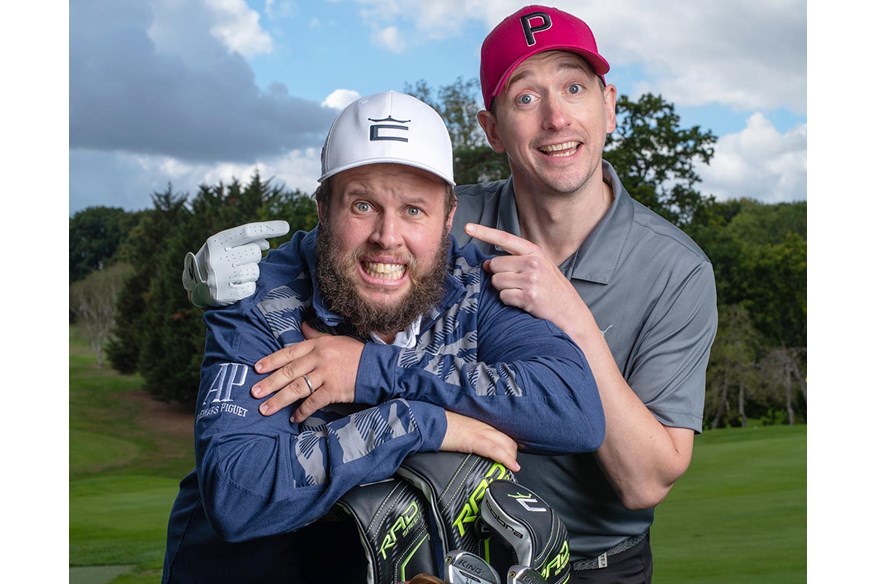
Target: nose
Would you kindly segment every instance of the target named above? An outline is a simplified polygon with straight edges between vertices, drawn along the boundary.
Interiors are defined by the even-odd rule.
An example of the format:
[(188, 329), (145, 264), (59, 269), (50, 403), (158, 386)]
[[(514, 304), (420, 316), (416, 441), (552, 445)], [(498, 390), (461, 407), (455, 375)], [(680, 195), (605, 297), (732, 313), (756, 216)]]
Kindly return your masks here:
[(400, 245), (401, 243), (400, 219), (391, 213), (382, 213), (374, 222), (373, 229), (369, 241), (383, 249), (391, 249)]
[(544, 129), (560, 129), (566, 127), (570, 124), (570, 120), (567, 109), (567, 104), (555, 93), (550, 93), (542, 100), (543, 122)]

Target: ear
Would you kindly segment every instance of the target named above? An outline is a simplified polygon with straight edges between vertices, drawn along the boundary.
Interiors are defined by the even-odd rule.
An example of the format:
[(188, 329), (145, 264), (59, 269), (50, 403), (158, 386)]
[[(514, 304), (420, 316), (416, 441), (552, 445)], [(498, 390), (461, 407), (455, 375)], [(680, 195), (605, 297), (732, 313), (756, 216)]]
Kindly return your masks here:
[(319, 223), (324, 224), (326, 219), (325, 218), (325, 213), (326, 209), (322, 201), (317, 201), (317, 205), (318, 217)]
[(608, 84), (603, 91), (604, 108), (606, 113), (606, 133), (612, 133), (616, 128), (617, 123), (616, 114), (616, 102), (617, 94), (616, 85)]
[(452, 223), (457, 207), (457, 202), (455, 198), (453, 204), (453, 205), (449, 212), (448, 217), (446, 223), (446, 227), (448, 231), (452, 228)]
[(478, 121), (482, 128), (491, 147), (495, 152), (500, 153), (506, 152), (504, 146), (496, 130), (496, 121), (494, 115), (490, 112), (486, 110), (482, 110), (478, 112), (477, 117)]

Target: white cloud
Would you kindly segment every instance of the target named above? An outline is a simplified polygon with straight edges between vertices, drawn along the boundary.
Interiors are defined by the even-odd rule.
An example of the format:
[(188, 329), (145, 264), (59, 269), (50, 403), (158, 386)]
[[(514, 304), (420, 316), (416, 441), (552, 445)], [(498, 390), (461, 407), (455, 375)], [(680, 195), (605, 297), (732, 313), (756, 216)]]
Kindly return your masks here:
[[(272, 184), (290, 189), (297, 189), (309, 193), (315, 190), (320, 172), (320, 150), (316, 148), (308, 148), (302, 150), (296, 149), (277, 157), (269, 158), (253, 164), (220, 164), (208, 166), (193, 167), (187, 178), (188, 184), (202, 184), (215, 185), (221, 181), (227, 184), (235, 178), (244, 183), (248, 182), (255, 172), (258, 172), (262, 180), (270, 180)], [(192, 195), (197, 191), (191, 189)]]
[(634, 65), (642, 69), (650, 81), (642, 89), (662, 94), (679, 105), (698, 105), (716, 103), (744, 110), (768, 109), (786, 107), (800, 113), (806, 112), (806, 75), (807, 21), (805, 0), (738, 0), (732, 3), (712, 2), (699, 3), (694, 10), (689, 3), (680, 1), (652, 3), (641, 0), (626, 0), (603, 6), (594, 15), (594, 25), (601, 50), (613, 66)]
[(807, 200), (807, 125), (800, 125), (782, 134), (762, 114), (757, 113), (749, 118), (745, 128), (739, 133), (725, 135), (719, 139), (715, 147), (715, 154), (709, 166), (701, 165), (697, 170), (703, 180), (699, 189), (705, 194), (713, 194), (720, 200), (745, 197), (771, 203)]
[(240, 53), (231, 52), (207, 31), (215, 19), (204, 4), (161, 0), (120, 3), (109, 0), (71, 4), (69, 73), (71, 80), (69, 95), (69, 145), (74, 149), (116, 150), (145, 155), (161, 155), (193, 162), (215, 161), (252, 162), (261, 156), (276, 156), (288, 150), (320, 144), (334, 114), (316, 103), (290, 96), (285, 86), (275, 83), (266, 93), (256, 86), (252, 70)]
[(337, 89), (330, 93), (321, 104), (321, 106), (331, 108), (339, 111), (362, 96), (356, 90), (342, 89)]
[(406, 45), (404, 39), (402, 38), (398, 28), (394, 26), (390, 26), (385, 28), (377, 30), (372, 34), (372, 41), (378, 46), (395, 53), (399, 53), (403, 51)]
[[(805, 0), (737, 0), (733, 2), (700, 2), (693, 6), (689, 0), (617, 0), (610, 2), (591, 0), (567, 0), (557, 6), (585, 20), (594, 31), (600, 51), (616, 71), (625, 66), (639, 69), (647, 79), (635, 90), (659, 93), (677, 105), (699, 105), (715, 103), (742, 110), (766, 110), (785, 107), (799, 113), (806, 112), (807, 36), (807, 5)], [(443, 2), (410, 2), (402, 9), (398, 0), (359, 0), (365, 22), (389, 32), (404, 23), (415, 25), (417, 39), (435, 39), (456, 35), (462, 26), (478, 21), (488, 31), (522, 6), (516, 0), (450, 0)]]
[(264, 53), (270, 53), (273, 49), (273, 42), (270, 35), (261, 28), (259, 22), (259, 14), (249, 8), (244, 0), (204, 0), (207, 6), (212, 9), (216, 22), (210, 28), (210, 32), (215, 36), (221, 39), (228, 48), (248, 57)]
[(271, 180), (273, 184), (310, 193), (315, 189), (320, 172), (319, 148), (294, 149), (282, 155), (268, 158), (257, 163), (192, 163), (166, 156), (135, 154), (79, 149), (69, 152), (70, 183), (69, 204), (70, 215), (90, 206), (115, 206), (130, 210), (152, 208), (151, 194), (167, 192), (169, 185), (175, 195), (196, 195), (201, 184), (214, 185), (220, 182), (227, 184), (236, 179), (246, 184), (257, 170), (263, 180)]

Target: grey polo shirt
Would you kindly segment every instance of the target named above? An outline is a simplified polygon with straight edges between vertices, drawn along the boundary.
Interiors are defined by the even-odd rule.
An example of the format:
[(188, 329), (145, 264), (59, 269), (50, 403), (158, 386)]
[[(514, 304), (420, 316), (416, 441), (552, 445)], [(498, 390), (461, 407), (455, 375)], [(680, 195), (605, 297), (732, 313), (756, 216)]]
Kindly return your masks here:
[[(629, 196), (609, 162), (603, 161), (603, 179), (612, 187), (615, 197), (609, 210), (577, 252), (560, 266), (590, 309), (626, 381), (655, 417), (666, 426), (688, 428), (701, 433), (706, 368), (717, 325), (716, 292), (712, 265), (701, 249), (682, 231)], [(571, 561), (594, 557), (629, 537), (646, 532), (653, 521), (653, 509), (633, 511), (624, 508), (591, 454), (552, 457), (520, 454), (520, 481), (546, 499), (559, 513), (569, 529)], [(457, 187), (459, 201), (452, 231), (462, 245), (472, 240), (462, 230), (466, 222), (473, 222), (521, 235), (512, 180)], [(476, 242), (486, 253), (494, 255), (502, 251), (481, 242)]]

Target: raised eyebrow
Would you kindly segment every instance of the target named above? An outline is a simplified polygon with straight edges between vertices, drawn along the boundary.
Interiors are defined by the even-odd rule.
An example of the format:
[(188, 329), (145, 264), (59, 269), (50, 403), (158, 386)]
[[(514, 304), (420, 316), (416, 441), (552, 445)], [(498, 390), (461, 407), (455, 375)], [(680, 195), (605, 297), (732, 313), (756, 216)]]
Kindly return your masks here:
[[(588, 73), (592, 72), (585, 63), (573, 58), (560, 60), (556, 66), (557, 72), (563, 72), (569, 70), (576, 71), (580, 71), (584, 73)], [(506, 84), (506, 89), (510, 89), (513, 85), (531, 75), (529, 70), (519, 70), (513, 73)]]
[(519, 70), (510, 76), (505, 87), (509, 92), (513, 85), (531, 75), (529, 71), (526, 70), (522, 71)]

